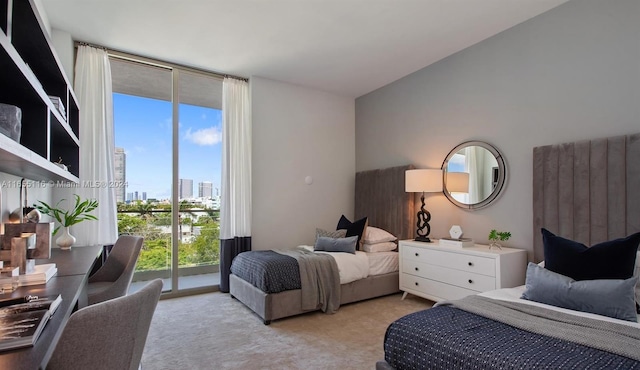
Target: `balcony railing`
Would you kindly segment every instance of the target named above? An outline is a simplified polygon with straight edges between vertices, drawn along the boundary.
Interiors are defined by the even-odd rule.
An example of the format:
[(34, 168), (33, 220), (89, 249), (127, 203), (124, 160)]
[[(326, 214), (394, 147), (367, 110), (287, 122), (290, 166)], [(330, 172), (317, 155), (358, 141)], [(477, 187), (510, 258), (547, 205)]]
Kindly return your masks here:
[[(118, 210), (118, 222), (119, 234), (138, 235), (144, 237), (144, 243), (137, 264), (134, 280), (145, 280), (157, 277), (168, 278), (171, 272), (172, 250), (172, 229), (171, 210), (164, 208), (156, 208), (143, 203), (140, 207), (119, 205)], [(219, 210), (214, 209), (191, 208), (180, 205), (178, 231), (179, 235), (178, 256), (178, 267), (180, 276), (205, 273), (217, 272), (219, 264)]]

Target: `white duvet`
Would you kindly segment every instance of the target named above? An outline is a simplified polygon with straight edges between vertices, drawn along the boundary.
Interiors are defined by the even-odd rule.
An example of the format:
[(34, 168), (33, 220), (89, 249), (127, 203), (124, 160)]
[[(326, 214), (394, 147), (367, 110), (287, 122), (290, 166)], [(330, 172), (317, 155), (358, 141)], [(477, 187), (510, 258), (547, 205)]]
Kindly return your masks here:
[[(536, 306), (574, 315), (611, 322), (617, 323), (634, 327), (640, 329), (640, 323), (636, 323), (591, 313), (581, 312), (549, 305), (523, 299), (520, 298), (525, 289), (524, 285), (512, 288), (500, 289), (478, 294), (485, 297), (499, 300), (516, 302)], [(640, 321), (640, 315), (638, 315), (638, 321)]]
[[(331, 255), (335, 260), (339, 270), (340, 284), (346, 284), (356, 280), (363, 279), (369, 276), (369, 261), (365, 252), (357, 251), (355, 254), (339, 252), (324, 252), (318, 251), (314, 253), (325, 253)], [(310, 251), (314, 251), (314, 246), (299, 246)]]

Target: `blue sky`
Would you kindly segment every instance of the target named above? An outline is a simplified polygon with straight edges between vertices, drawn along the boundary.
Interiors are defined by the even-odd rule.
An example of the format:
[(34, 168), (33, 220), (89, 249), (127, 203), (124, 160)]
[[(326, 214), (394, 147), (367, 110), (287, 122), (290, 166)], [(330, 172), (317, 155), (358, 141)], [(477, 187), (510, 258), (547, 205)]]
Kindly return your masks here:
[[(147, 192), (147, 198), (168, 199), (171, 193), (172, 134), (171, 111), (171, 102), (115, 93), (113, 95), (114, 107), (115, 146), (124, 148), (126, 153), (126, 179), (128, 183), (127, 192)], [(219, 110), (181, 104), (179, 110), (179, 177), (193, 180), (194, 186), (193, 193), (197, 196), (199, 182), (208, 181), (213, 183), (214, 190), (220, 187), (222, 142), (222, 112)]]

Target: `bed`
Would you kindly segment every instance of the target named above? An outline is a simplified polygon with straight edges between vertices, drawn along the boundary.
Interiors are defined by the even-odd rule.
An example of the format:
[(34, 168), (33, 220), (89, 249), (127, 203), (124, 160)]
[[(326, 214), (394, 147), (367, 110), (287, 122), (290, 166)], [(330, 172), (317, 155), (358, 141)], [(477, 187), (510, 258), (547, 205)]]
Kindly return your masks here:
[(388, 327), (384, 340), (385, 360), (376, 362), (376, 369), (512, 369), (535, 368), (590, 369), (640, 369), (640, 317), (637, 311), (637, 301), (640, 297), (640, 253), (637, 248), (640, 238), (640, 161), (632, 160), (640, 157), (640, 134), (533, 148), (533, 185), (534, 236), (533, 261), (527, 266), (526, 286), (488, 292), (454, 301), (442, 302), (430, 309), (411, 314), (397, 320)]
[[(389, 232), (399, 239), (410, 238), (413, 233), (414, 203), (413, 193), (406, 193), (404, 183), (405, 171), (414, 167), (411, 165), (358, 172), (355, 179), (355, 220), (367, 219), (368, 225)], [(229, 280), (230, 295), (237, 299), (258, 315), (266, 326), (274, 320), (318, 310), (320, 307), (310, 309), (303, 306), (304, 291), (300, 288), (289, 289), (290, 287), (275, 293), (265, 291), (256, 284), (231, 273)], [(397, 252), (393, 252), (384, 257), (382, 253), (371, 253), (366, 257), (369, 264), (368, 277), (338, 285), (335, 294), (338, 306), (350, 303), (387, 295), (399, 292), (399, 276), (397, 267), (390, 272), (388, 266), (393, 264), (397, 265)], [(272, 259), (281, 258), (266, 251), (254, 251), (260, 253), (263, 259)], [(282, 285), (288, 284), (285, 278)]]

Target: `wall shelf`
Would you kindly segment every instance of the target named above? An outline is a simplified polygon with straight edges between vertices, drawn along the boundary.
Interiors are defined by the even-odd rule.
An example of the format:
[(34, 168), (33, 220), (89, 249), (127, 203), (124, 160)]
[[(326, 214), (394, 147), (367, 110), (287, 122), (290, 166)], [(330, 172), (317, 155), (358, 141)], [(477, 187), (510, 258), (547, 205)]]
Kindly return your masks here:
[[(79, 109), (77, 100), (38, 13), (34, 1), (12, 0), (0, 0), (0, 29), (0, 68), (3, 72), (0, 76), (0, 103), (18, 106), (22, 112), (22, 130), (19, 144), (0, 133), (0, 171), (35, 180), (71, 181), (77, 183), (79, 174)], [(64, 114), (59, 111), (49, 96), (59, 97), (64, 107)], [(69, 170), (63, 170), (51, 162), (57, 162), (60, 157)]]

